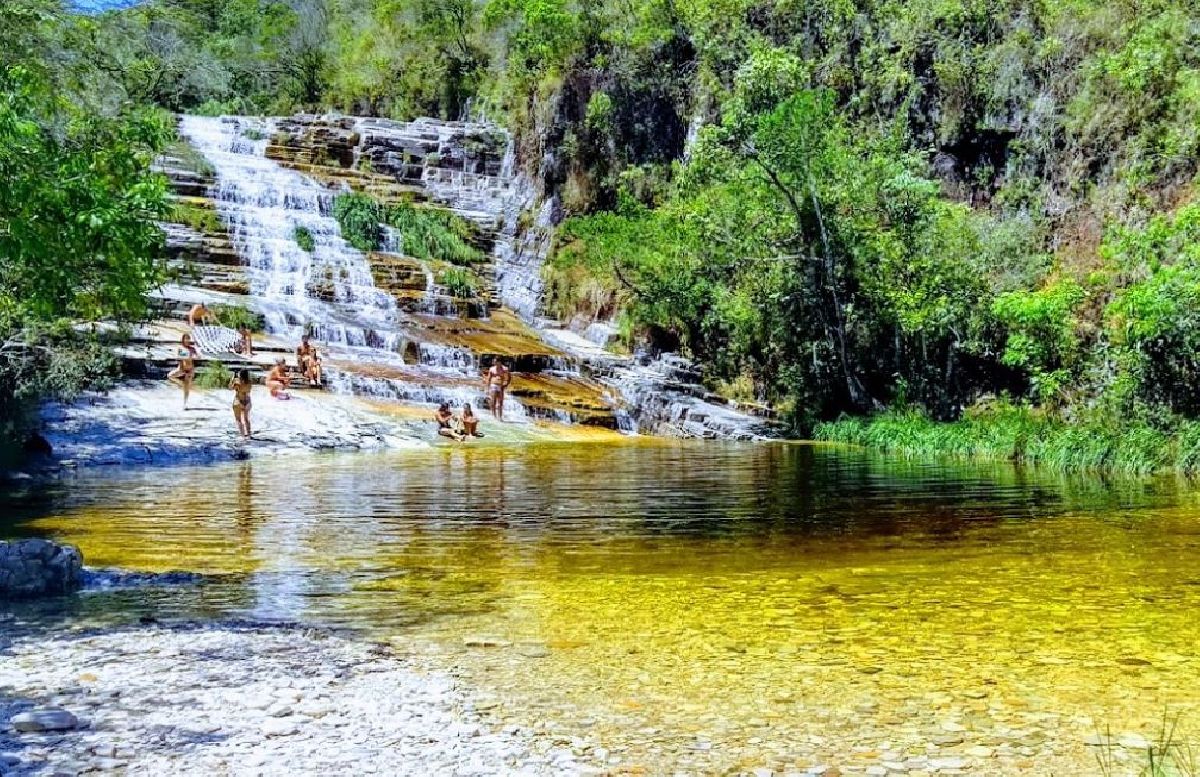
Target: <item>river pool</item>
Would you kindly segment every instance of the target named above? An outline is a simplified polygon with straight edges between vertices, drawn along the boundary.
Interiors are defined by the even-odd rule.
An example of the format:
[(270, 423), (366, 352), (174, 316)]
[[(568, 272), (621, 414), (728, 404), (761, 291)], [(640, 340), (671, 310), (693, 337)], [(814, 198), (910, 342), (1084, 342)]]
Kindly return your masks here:
[(1135, 774), (1167, 727), (1181, 765), (1199, 712), (1200, 492), (1184, 481), (1063, 476), (1000, 465), (907, 462), (844, 449), (794, 444), (709, 444), (634, 440), (624, 442), (442, 448), (382, 455), (309, 456), (195, 468), (89, 471), (46, 486), (18, 488), (0, 497), (0, 535), (47, 536), (78, 544), (89, 565), (148, 571), (186, 570), (213, 576), (205, 585), (85, 593), (37, 610), (40, 618), (99, 623), (154, 618), (250, 618), (346, 627), (448, 669), (481, 694), (507, 724), (536, 726), (604, 749), (614, 774), (729, 773), (759, 769), (854, 773)]

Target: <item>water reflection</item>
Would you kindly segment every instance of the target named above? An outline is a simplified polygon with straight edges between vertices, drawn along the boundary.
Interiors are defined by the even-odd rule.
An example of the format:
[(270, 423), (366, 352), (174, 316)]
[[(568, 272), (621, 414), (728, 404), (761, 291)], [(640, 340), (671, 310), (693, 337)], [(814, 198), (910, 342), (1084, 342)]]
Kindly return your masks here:
[[(230, 575), (204, 587), (106, 594), (85, 606), (92, 615), (247, 616), (353, 626), (420, 651), (437, 649), (464, 677), (505, 697), (519, 720), (532, 715), (605, 733), (647, 764), (700, 733), (721, 745), (690, 767), (712, 772), (761, 763), (764, 733), (790, 746), (777, 766), (803, 766), (805, 758), (834, 758), (849, 740), (867, 749), (899, 745), (924, 752), (951, 721), (960, 748), (993, 749), (1001, 760), (981, 773), (1021, 773), (1022, 748), (1037, 752), (1037, 773), (1079, 773), (1083, 737), (1103, 724), (1145, 731), (1169, 708), (1193, 712), (1200, 693), (1197, 659), (1200, 530), (1195, 492), (1181, 481), (1072, 478), (1010, 467), (916, 463), (805, 445), (631, 444), (623, 445), (542, 445), (518, 449), (457, 447), (398, 455), (318, 457), (188, 470), (90, 473), (48, 489), (10, 494), (4, 507), (8, 534), (46, 534), (78, 543), (91, 563), (154, 571), (178, 569)], [(481, 652), (463, 646), (481, 633), (517, 648)]]

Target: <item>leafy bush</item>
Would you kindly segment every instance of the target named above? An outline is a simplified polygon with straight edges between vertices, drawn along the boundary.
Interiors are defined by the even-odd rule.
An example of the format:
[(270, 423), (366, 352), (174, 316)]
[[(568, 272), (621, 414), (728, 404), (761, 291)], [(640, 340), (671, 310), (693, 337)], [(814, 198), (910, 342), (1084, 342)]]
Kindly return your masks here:
[(385, 216), (382, 206), (369, 195), (357, 193), (339, 195), (334, 202), (334, 216), (339, 225), (343, 238), (354, 247), (362, 251), (371, 251), (378, 250), (382, 244), (383, 238), (382, 224)]
[(261, 332), (265, 326), (265, 320), (263, 316), (242, 306), (219, 304), (212, 307), (213, 313), (218, 323), (222, 326), (238, 330), (245, 327), (254, 332)]
[(302, 226), (296, 226), (293, 231), (293, 238), (299, 247), (303, 250), (309, 253), (313, 252), (315, 248), (315, 240), (310, 230)]
[(475, 285), (475, 280), (472, 274), (467, 269), (456, 267), (449, 267), (439, 272), (438, 283), (452, 296), (460, 298), (469, 298), (475, 296), (476, 292)]
[(1080, 339), (1077, 334), (1074, 314), (1086, 296), (1083, 288), (1070, 279), (1062, 279), (1037, 291), (1014, 291), (1000, 295), (993, 303), (992, 312), (1009, 331), (1001, 361), (1007, 365), (1029, 371), (1036, 397), (1052, 401), (1070, 381), (1079, 359)]
[(0, 324), (0, 340), (4, 345), (0, 352), (0, 450), (5, 441), (17, 440), (29, 427), (37, 401), (45, 399), (72, 401), (84, 390), (106, 390), (112, 387), (120, 372), (120, 362), (113, 353), (108, 339), (77, 332), (62, 322), (52, 326), (34, 325), (18, 330)]
[(388, 206), (385, 211), (385, 223), (401, 232), (404, 253), (418, 259), (445, 261), (453, 264), (468, 265), (486, 261), (486, 255), (469, 242), (474, 236), (474, 228), (468, 221), (449, 211), (425, 207), (419, 207), (406, 203), (399, 203)]
[(226, 388), (233, 377), (232, 373), (224, 363), (218, 360), (212, 360), (200, 366), (196, 372), (195, 385), (200, 388), (209, 389)]
[(207, 234), (215, 234), (224, 231), (224, 227), (217, 212), (213, 208), (202, 207), (186, 201), (177, 201), (172, 206), (167, 219), (174, 223), (183, 224), (199, 232)]

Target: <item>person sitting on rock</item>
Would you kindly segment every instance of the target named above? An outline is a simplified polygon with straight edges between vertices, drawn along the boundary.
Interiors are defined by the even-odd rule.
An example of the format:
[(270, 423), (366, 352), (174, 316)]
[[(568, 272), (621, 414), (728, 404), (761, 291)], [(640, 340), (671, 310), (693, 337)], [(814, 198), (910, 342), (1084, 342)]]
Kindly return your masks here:
[(237, 329), (241, 339), (236, 352), (249, 358), (254, 356), (252, 337), (252, 332), (248, 325), (243, 324)]
[(317, 348), (311, 344), (309, 335), (305, 334), (296, 350), (297, 364), (298, 368), (308, 381), (310, 386), (316, 387), (321, 384), (322, 376), (322, 366)]
[(192, 384), (194, 382), (196, 366), (195, 362), (198, 353), (190, 334), (184, 333), (181, 339), (181, 348), (178, 353), (179, 359), (178, 366), (166, 376), (169, 381), (181, 387), (183, 392), (183, 409), (187, 410), (188, 401)]
[(269, 390), (272, 397), (276, 399), (290, 399), (290, 394), (286, 391), (290, 384), (290, 375), (284, 358), (281, 357), (276, 359), (275, 365), (268, 373), (265, 378), (265, 383)]
[(461, 418), (462, 429), (465, 435), (471, 437), (484, 437), (478, 430), (479, 418), (474, 415), (472, 407), (470, 403), (464, 403)]
[(438, 434), (460, 442), (465, 439), (463, 435), (454, 429), (453, 423), (455, 419), (451, 411), (448, 403), (442, 402), (435, 413), (434, 419), (438, 426)]
[(240, 369), (236, 378), (231, 381), (229, 387), (235, 392), (234, 401), (232, 406), (234, 418), (241, 436), (248, 439), (252, 436), (250, 418), (252, 385), (253, 387), (248, 369)]
[(211, 310), (206, 307), (205, 303), (201, 302), (194, 305), (190, 310), (187, 316), (188, 325), (194, 327), (207, 325), (215, 321), (215, 317)]

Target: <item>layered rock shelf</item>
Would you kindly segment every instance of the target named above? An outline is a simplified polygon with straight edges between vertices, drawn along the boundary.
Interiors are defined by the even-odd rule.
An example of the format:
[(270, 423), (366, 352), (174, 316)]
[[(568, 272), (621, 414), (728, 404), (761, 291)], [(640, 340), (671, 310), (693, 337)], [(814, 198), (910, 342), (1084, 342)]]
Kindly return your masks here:
[(0, 599), (18, 599), (73, 592), (80, 586), (82, 577), (82, 557), (78, 548), (68, 545), (60, 545), (41, 538), (9, 542), (0, 541)]
[[(485, 408), (482, 373), (498, 356), (514, 371), (505, 409), (506, 419), (525, 425), (544, 422), (683, 437), (752, 439), (772, 432), (768, 424), (704, 390), (697, 375), (680, 359), (640, 365), (568, 332), (531, 325), (541, 300), (540, 262), (558, 215), (555, 201), (542, 202), (532, 220), (533, 188), (515, 170), (507, 133), (488, 125), (427, 120), (408, 122), (303, 115), (273, 120), (188, 117), (181, 130), (194, 147), (166, 155), (157, 164), (171, 184), (176, 222), (164, 224), (175, 282), (157, 292), (158, 319), (137, 329), (118, 353), (132, 384), (80, 406), (50, 405), (42, 416), (57, 457), (76, 463), (170, 463), (304, 449), (353, 450), (428, 443), (428, 406), (441, 402)], [(255, 337), (256, 354), (200, 353), (199, 370), (217, 362), (230, 373), (247, 368), (258, 383), (278, 357), (293, 366), (292, 386), (306, 406), (256, 405), (257, 440), (247, 444), (235, 438), (226, 406), (180, 415), (178, 389), (159, 381), (176, 365), (187, 311), (199, 301), (214, 307), (244, 308), (267, 322), (268, 332)], [(475, 274), (484, 281), (470, 296), (455, 296), (436, 282), (452, 265), (404, 254), (398, 238), (377, 252), (357, 253), (343, 241), (331, 213), (336, 194), (352, 190), (449, 211), (474, 223), (477, 247), (491, 252), (493, 260)], [(311, 332), (325, 360), (326, 400), (315, 394), (295, 369), (294, 350), (301, 331)], [(411, 406), (416, 412), (378, 415), (352, 398)], [(300, 248), (293, 234), (303, 226), (313, 237), (313, 250)]]

